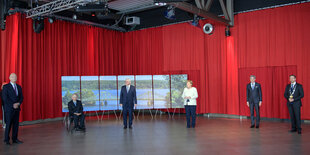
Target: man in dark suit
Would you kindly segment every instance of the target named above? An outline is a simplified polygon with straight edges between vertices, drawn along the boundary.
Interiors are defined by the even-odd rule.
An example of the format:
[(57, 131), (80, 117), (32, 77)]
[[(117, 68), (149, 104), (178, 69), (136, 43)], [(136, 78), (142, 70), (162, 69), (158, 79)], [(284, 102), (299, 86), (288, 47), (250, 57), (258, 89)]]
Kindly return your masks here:
[(125, 84), (127, 85), (122, 86), (120, 96), (120, 106), (124, 107), (123, 108), (123, 119), (124, 129), (127, 129), (127, 113), (129, 113), (129, 128), (132, 129), (133, 111), (133, 110), (136, 106), (137, 105), (136, 90), (134, 86), (130, 85), (131, 83), (130, 79), (126, 79)]
[(290, 132), (294, 132), (298, 131), (298, 134), (301, 134), (301, 122), (300, 113), (300, 109), (302, 105), (301, 99), (304, 97), (304, 94), (302, 85), (298, 83), (296, 83), (296, 76), (294, 75), (290, 75), (290, 81), (291, 83), (287, 85), (285, 91), (284, 96), (287, 100), (287, 104), (289, 112), (291, 119), (292, 128), (290, 131)]
[(79, 100), (77, 100), (77, 94), (73, 94), (72, 97), (72, 99), (69, 103), (68, 101), (69, 117), (74, 119), (74, 126), (75, 130), (80, 131), (85, 131), (85, 126), (84, 122), (85, 116), (83, 112), (83, 106), (81, 101)]
[(2, 95), (4, 103), (4, 107), (6, 123), (5, 134), (4, 140), (5, 144), (10, 145), (10, 141), (9, 143), (10, 138), (9, 136), (11, 128), (12, 128), (12, 139), (13, 143), (22, 144), (20, 143), (24, 143), (18, 139), (19, 118), (20, 110), (20, 106), (23, 102), (23, 98), (22, 89), (20, 85), (16, 84), (17, 78), (16, 74), (14, 73), (13, 73), (9, 75), (10, 83), (6, 84), (3, 88)]
[(1, 100), (2, 114), (2, 125), (4, 129), (6, 125), (5, 120), (4, 105), (4, 103), (2, 95), (3, 86), (6, 84), (8, 84), (4, 82), (3, 84), (2, 82), (0, 93)]
[(251, 128), (254, 128), (255, 126), (254, 113), (254, 109), (255, 107), (256, 115), (256, 128), (259, 128), (260, 122), (260, 107), (262, 103), (262, 95), (261, 86), (259, 83), (255, 82), (256, 78), (254, 75), (251, 75), (250, 78), (250, 82), (247, 86), (246, 90), (247, 94), (247, 106), (250, 107), (251, 119)]

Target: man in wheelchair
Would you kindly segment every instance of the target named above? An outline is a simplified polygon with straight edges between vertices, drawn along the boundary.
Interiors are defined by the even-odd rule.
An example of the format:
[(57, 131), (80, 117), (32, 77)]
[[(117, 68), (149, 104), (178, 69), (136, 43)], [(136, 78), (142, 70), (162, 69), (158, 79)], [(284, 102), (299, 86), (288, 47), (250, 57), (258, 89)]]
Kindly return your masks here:
[(77, 94), (73, 94), (72, 96), (72, 100), (69, 102), (68, 103), (69, 114), (70, 120), (74, 119), (74, 129), (77, 131), (83, 131), (87, 130), (85, 128), (84, 122), (85, 116), (83, 112), (83, 106), (81, 101), (79, 100), (77, 100)]

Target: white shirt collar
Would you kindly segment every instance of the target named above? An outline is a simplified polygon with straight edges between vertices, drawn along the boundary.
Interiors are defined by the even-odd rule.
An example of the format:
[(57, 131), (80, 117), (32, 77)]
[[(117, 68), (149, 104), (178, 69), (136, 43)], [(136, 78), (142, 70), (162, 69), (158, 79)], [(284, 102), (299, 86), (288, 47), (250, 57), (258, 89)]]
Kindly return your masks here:
[(12, 86), (16, 86), (16, 83), (14, 83), (10, 82)]
[(293, 83), (291, 83), (291, 85), (295, 85), (297, 83), (295, 82)]
[(251, 81), (251, 85), (255, 85), (255, 81), (253, 84)]

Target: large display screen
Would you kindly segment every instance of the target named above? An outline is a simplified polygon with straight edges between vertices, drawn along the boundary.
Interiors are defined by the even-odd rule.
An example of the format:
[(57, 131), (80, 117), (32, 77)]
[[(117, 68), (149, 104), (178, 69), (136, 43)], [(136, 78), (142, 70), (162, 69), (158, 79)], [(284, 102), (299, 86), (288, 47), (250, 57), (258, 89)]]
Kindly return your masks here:
[(171, 94), (172, 108), (184, 108), (184, 99), (182, 98), (182, 94), (186, 86), (186, 82), (188, 78), (186, 74), (182, 74), (178, 75), (171, 75)]
[(116, 110), (118, 109), (117, 90), (117, 77), (115, 76), (100, 76), (100, 110)]
[(153, 102), (152, 79), (152, 75), (137, 75), (135, 79), (136, 83), (136, 87), (137, 105), (137, 109), (153, 109)]
[(68, 112), (68, 102), (72, 100), (71, 98), (74, 93), (78, 95), (78, 98), (80, 98), (80, 76), (63, 76), (61, 77), (62, 93), (62, 112)]
[(154, 75), (153, 78), (153, 82), (154, 100), (154, 108), (156, 109), (171, 108), (170, 91), (170, 79), (169, 75)]
[(97, 76), (81, 76), (81, 99), (83, 106), (84, 111), (99, 111), (99, 77)]

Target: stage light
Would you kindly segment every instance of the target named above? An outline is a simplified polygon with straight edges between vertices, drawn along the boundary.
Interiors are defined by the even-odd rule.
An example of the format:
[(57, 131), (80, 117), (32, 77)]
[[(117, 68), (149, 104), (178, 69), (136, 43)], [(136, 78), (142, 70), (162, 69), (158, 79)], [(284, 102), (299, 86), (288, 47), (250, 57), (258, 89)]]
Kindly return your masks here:
[(230, 32), (230, 30), (228, 26), (225, 28), (225, 36), (228, 37), (231, 35)]
[(163, 6), (167, 5), (167, 3), (161, 2), (158, 2), (154, 3), (154, 5), (159, 6)]
[(194, 17), (193, 22), (192, 20), (191, 25), (196, 26), (196, 27), (199, 26), (199, 16), (195, 14)]
[(33, 18), (33, 26), (34, 32), (39, 33), (44, 29), (44, 18), (42, 17), (37, 17)]
[(49, 17), (51, 18), (48, 18), (48, 21), (51, 25), (54, 21), (53, 18)]
[(209, 23), (208, 23), (204, 25), (203, 28), (203, 32), (209, 35), (211, 35), (212, 34), (214, 29), (212, 25)]
[(77, 15), (75, 14), (71, 17), (75, 20), (77, 19)]
[(176, 19), (175, 14), (175, 7), (173, 6), (168, 6), (166, 12), (165, 10), (164, 15), (167, 19), (174, 20)]

